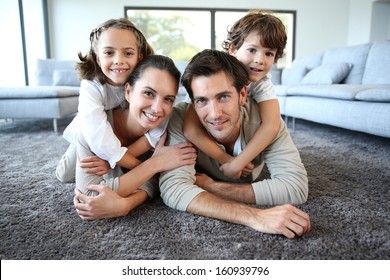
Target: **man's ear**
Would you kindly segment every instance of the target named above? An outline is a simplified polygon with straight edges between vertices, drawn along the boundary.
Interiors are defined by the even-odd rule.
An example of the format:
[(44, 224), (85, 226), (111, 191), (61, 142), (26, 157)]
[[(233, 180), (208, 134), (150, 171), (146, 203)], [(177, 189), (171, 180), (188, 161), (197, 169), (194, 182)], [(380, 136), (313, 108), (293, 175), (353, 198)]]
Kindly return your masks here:
[(125, 96), (126, 100), (130, 103), (130, 96), (132, 89), (132, 88), (128, 82), (126, 82), (125, 87)]
[(240, 106), (243, 106), (245, 104), (247, 97), (247, 86), (244, 86), (241, 90), (239, 94), (239, 102)]

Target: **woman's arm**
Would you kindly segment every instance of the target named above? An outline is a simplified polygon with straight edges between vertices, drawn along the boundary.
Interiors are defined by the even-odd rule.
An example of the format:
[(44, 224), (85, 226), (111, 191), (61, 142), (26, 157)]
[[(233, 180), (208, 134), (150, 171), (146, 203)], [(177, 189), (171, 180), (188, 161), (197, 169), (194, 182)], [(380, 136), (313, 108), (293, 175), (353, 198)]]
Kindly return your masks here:
[(152, 157), (137, 166), (120, 177), (119, 180), (118, 194), (123, 197), (126, 197), (137, 189), (148, 180), (156, 174), (162, 171), (176, 168), (185, 165), (195, 164), (196, 158), (196, 150), (190, 142), (183, 142), (173, 146), (164, 146), (167, 133), (164, 133), (156, 147), (156, 149)]
[(128, 169), (132, 169), (136, 166), (140, 164), (142, 162), (136, 158), (142, 155), (151, 149), (151, 146), (149, 142), (145, 136), (141, 136), (137, 141), (128, 146), (127, 151), (123, 156), (117, 163), (120, 166)]

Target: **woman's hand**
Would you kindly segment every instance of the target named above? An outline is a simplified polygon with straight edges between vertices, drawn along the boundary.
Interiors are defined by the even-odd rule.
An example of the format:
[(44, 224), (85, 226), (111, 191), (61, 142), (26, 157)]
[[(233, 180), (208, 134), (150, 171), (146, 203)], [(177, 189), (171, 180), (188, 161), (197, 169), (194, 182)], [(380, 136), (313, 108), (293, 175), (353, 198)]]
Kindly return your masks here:
[(163, 171), (179, 167), (185, 165), (190, 165), (195, 164), (197, 156), (197, 152), (192, 143), (188, 142), (182, 142), (178, 144), (171, 146), (165, 146), (165, 142), (167, 135), (166, 131), (158, 143), (152, 157), (157, 160), (160, 167), (160, 171)]

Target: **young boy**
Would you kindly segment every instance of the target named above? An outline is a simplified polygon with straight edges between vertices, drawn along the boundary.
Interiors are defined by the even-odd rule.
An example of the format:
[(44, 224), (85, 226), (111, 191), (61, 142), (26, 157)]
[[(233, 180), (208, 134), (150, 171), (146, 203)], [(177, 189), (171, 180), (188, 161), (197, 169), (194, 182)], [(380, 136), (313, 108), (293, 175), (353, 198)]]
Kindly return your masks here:
[(189, 107), (184, 120), (183, 132), (187, 139), (194, 143), (198, 148), (211, 157), (218, 161), (221, 165), (220, 169), (226, 177), (237, 178), (244, 177), (250, 175), (253, 169), (253, 165), (251, 162), (274, 138), (279, 130), (280, 122), (280, 113), (279, 104), (273, 86), (269, 72), (272, 66), (282, 56), (286, 45), (287, 37), (284, 26), (280, 19), (271, 14), (258, 10), (250, 10), (247, 15), (237, 21), (232, 27), (228, 33), (227, 38), (223, 43), (223, 47), (230, 55), (234, 56), (247, 67), (249, 74), (248, 95), (255, 99), (259, 106), (262, 123), (254, 135), (254, 136), (241, 153), (235, 155), (234, 150), (228, 153), (221, 149), (208, 135), (202, 126), (193, 108)]

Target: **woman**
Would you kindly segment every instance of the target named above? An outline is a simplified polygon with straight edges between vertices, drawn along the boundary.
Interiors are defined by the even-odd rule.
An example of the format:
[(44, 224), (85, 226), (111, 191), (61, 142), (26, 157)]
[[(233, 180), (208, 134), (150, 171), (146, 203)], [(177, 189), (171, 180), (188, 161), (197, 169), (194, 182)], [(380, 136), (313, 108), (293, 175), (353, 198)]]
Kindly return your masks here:
[[(180, 73), (170, 58), (158, 55), (152, 55), (147, 57), (138, 64), (125, 86), (126, 107), (118, 108), (106, 111), (107, 117), (115, 134), (123, 146), (128, 147), (130, 153), (137, 157), (155, 147), (153, 155), (132, 169), (124, 173), (118, 165), (106, 175), (101, 175), (102, 172), (88, 173), (80, 165), (80, 159), (89, 158), (95, 156), (80, 132), (78, 136), (76, 176), (76, 188), (87, 196), (95, 196), (99, 193), (87, 186), (92, 185), (105, 185), (122, 197), (129, 198), (129, 211), (135, 208), (154, 195), (157, 190), (156, 182), (151, 178), (156, 174), (162, 171), (193, 163), (196, 159), (196, 151), (190, 143), (184, 142), (174, 146), (164, 146), (166, 135), (160, 130), (165, 130), (175, 99), (178, 89)], [(156, 139), (156, 135), (163, 135), (160, 139)], [(91, 165), (96, 166), (96, 162)]]

